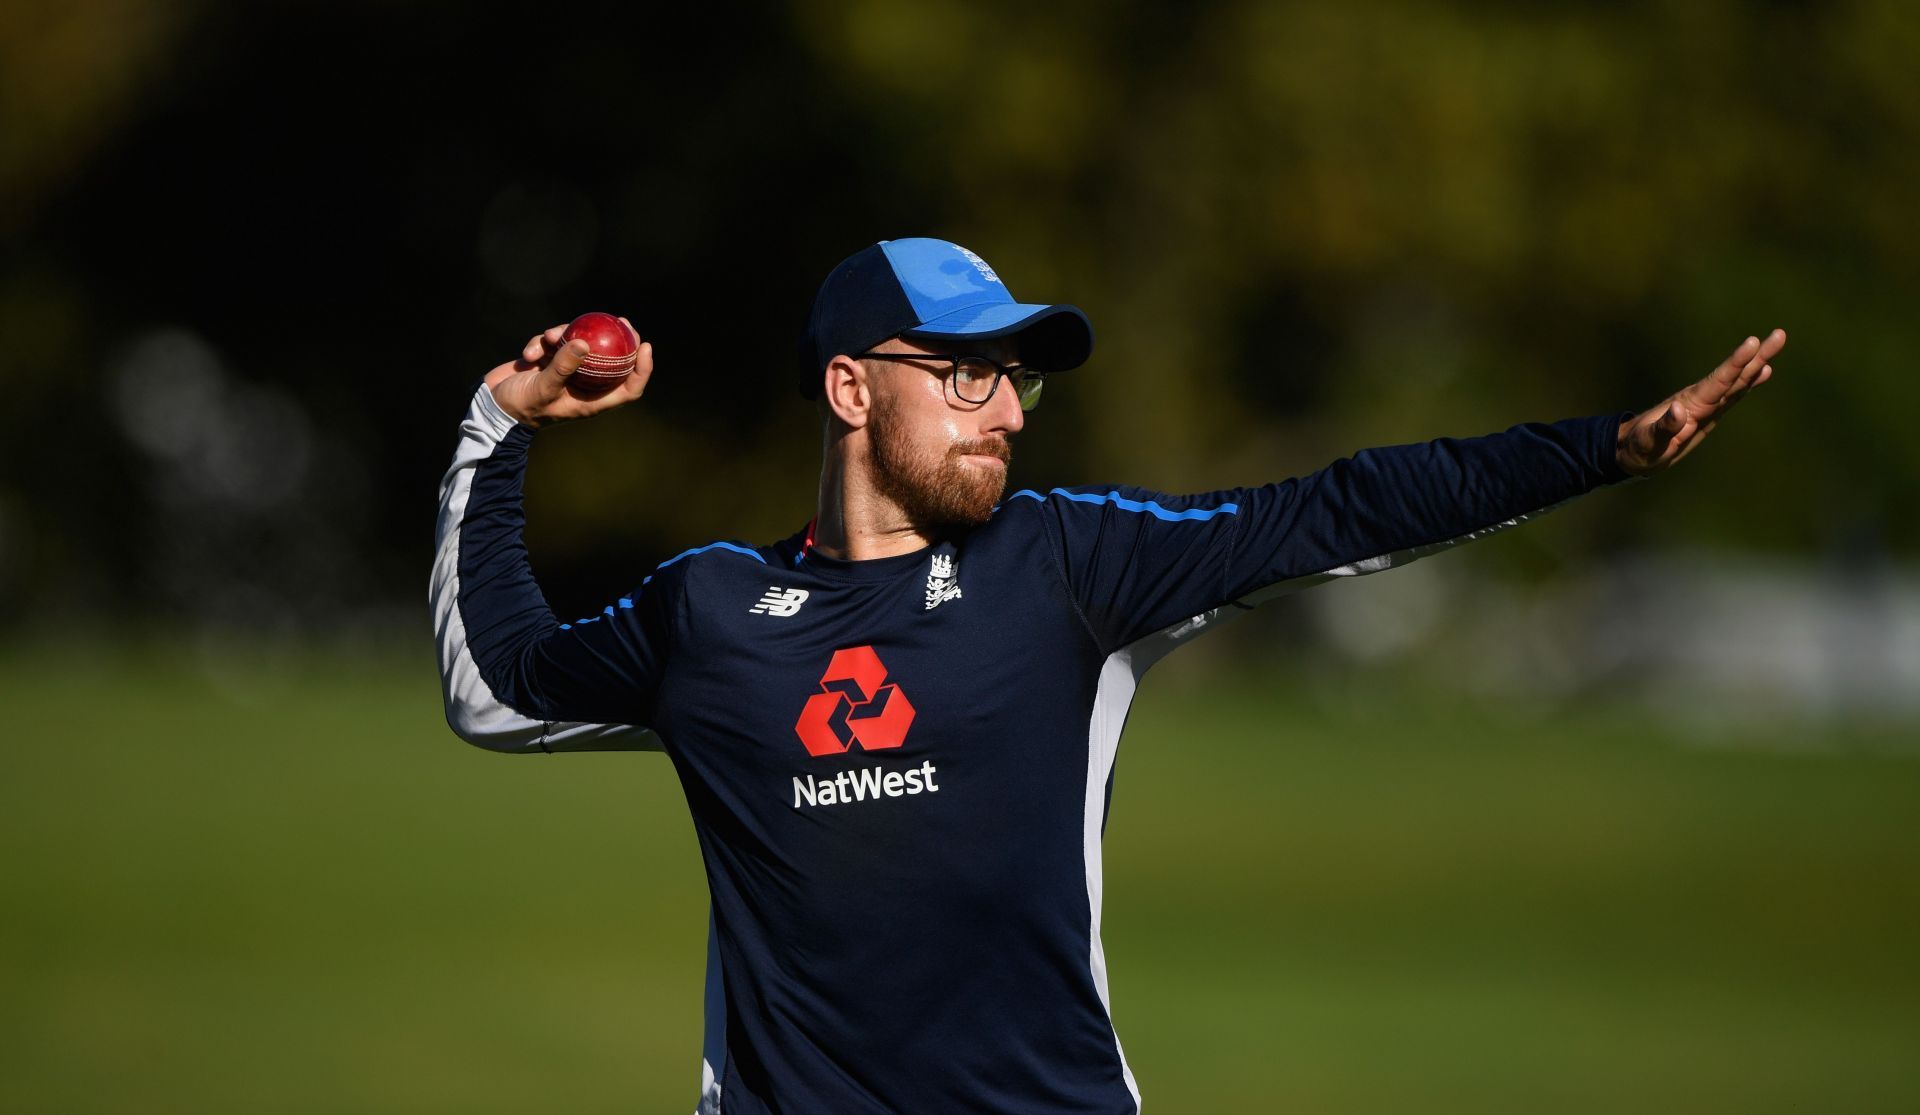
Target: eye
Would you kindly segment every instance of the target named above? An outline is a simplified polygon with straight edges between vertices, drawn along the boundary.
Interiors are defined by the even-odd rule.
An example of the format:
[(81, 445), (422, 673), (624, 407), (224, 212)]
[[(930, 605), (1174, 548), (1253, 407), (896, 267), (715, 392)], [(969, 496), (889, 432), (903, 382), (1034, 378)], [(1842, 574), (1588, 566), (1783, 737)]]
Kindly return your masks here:
[(992, 364), (977, 358), (962, 358), (956, 362), (955, 375), (958, 385), (966, 388), (983, 387), (995, 378), (996, 370)]

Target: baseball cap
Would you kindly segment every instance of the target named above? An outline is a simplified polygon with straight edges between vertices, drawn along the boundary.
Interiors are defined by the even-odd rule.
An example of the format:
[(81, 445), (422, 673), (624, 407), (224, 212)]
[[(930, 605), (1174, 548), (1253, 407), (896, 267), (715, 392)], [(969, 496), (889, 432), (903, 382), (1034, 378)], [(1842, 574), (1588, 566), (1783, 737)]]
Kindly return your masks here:
[(1063, 304), (1017, 303), (993, 268), (979, 255), (956, 244), (930, 237), (880, 241), (851, 255), (831, 270), (818, 292), (801, 345), (800, 393), (811, 400), (820, 396), (822, 370), (836, 354), (855, 355), (897, 335), (916, 340), (985, 339), (1021, 335), (1021, 362), (1040, 371), (1063, 371), (1082, 365), (1092, 353), (1092, 324), (1079, 308)]

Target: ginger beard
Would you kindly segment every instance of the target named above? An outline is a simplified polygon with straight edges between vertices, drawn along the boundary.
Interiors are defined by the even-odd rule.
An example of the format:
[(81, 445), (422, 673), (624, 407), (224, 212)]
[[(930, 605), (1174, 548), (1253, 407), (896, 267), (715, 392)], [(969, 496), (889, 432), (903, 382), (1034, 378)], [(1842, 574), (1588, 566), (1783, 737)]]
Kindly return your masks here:
[(918, 444), (910, 418), (889, 395), (875, 398), (869, 424), (874, 480), (879, 492), (900, 507), (912, 525), (927, 527), (976, 526), (985, 523), (1004, 492), (1008, 469), (962, 459), (972, 453), (1011, 462), (1011, 445), (1003, 438), (950, 439), (941, 449), (931, 442)]

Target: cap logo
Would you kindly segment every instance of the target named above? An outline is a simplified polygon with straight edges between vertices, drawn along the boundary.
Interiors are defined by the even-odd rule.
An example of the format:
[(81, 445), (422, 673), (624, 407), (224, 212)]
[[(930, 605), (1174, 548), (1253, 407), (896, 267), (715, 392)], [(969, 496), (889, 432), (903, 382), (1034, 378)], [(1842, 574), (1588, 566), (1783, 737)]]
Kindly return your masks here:
[(995, 283), (1001, 283), (1000, 279), (987, 262), (979, 255), (966, 248), (954, 245), (963, 257), (967, 259), (986, 280)]

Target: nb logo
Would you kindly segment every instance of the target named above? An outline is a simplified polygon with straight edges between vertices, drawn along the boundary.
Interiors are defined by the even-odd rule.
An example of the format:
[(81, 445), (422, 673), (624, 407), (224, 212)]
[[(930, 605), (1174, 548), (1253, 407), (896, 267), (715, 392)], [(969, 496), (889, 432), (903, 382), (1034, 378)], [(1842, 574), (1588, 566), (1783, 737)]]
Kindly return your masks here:
[(794, 616), (810, 594), (808, 590), (776, 586), (772, 586), (750, 610), (750, 614), (762, 614), (786, 617)]
[(897, 684), (887, 682), (887, 670), (871, 646), (860, 646), (836, 651), (819, 683), (821, 692), (810, 696), (795, 726), (797, 734), (811, 756), (818, 757), (848, 752), (856, 741), (866, 751), (901, 747), (916, 712)]

